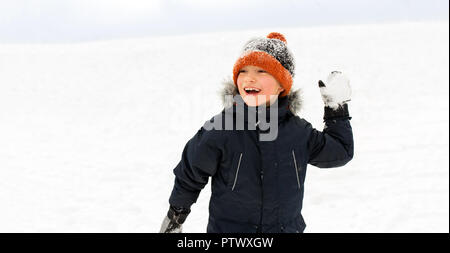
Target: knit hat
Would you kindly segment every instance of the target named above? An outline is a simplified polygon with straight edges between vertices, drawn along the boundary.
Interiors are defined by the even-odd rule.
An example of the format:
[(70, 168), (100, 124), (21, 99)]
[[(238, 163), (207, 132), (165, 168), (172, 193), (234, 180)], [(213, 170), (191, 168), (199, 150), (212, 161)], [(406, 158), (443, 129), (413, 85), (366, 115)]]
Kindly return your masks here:
[(273, 76), (280, 83), (284, 90), (280, 95), (281, 98), (289, 94), (293, 81), (295, 66), (293, 55), (287, 47), (287, 43), (285, 38), (281, 33), (272, 32), (265, 38), (258, 38), (252, 39), (246, 43), (239, 58), (234, 65), (233, 70), (233, 77), (234, 83), (237, 87), (237, 79), (239, 74), (239, 70), (245, 66), (250, 65), (261, 67)]

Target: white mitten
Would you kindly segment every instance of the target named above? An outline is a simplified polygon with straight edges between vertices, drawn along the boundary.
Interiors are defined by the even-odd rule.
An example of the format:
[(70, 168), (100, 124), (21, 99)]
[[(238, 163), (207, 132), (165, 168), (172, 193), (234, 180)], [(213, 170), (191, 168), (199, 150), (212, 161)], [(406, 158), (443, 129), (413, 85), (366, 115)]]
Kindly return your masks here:
[(319, 80), (319, 86), (322, 98), (326, 106), (327, 106), (335, 110), (347, 102), (351, 100), (351, 89), (349, 80), (342, 72), (338, 71), (334, 71), (329, 74), (325, 83), (321, 80)]

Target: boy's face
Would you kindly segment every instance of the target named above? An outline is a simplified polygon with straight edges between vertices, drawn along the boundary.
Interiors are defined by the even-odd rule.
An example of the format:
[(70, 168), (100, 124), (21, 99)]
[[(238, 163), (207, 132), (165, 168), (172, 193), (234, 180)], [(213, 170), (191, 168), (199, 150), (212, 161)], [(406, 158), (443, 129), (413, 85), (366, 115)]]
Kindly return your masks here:
[[(280, 93), (284, 91), (280, 84), (272, 75), (267, 72), (262, 68), (255, 66), (248, 65), (241, 68), (238, 75), (237, 82), (239, 92), (245, 103), (249, 106), (258, 106), (264, 103), (268, 105), (272, 104), (278, 97)], [(249, 88), (253, 88), (254, 92), (253, 90)]]

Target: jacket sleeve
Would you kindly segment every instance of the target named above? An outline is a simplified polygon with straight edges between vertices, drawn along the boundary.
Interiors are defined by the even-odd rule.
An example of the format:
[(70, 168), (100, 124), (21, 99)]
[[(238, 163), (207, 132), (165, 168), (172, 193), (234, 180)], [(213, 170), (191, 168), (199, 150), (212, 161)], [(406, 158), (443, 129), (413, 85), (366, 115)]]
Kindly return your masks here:
[(325, 107), (324, 120), (325, 124), (323, 132), (314, 129), (309, 123), (310, 133), (308, 140), (309, 159), (308, 162), (312, 165), (322, 168), (329, 168), (342, 166), (349, 162), (353, 158), (354, 146), (352, 129), (350, 123), (351, 116), (349, 116), (348, 105), (346, 104), (336, 110), (332, 110), (330, 107)]
[(217, 144), (219, 142), (213, 137), (216, 135), (213, 130), (206, 130), (202, 127), (194, 137), (189, 140), (185, 146), (182, 155), (181, 160), (173, 171), (175, 175), (175, 183), (169, 200), (170, 206), (181, 207), (189, 209), (192, 204), (195, 203), (201, 191), (208, 182), (209, 177), (214, 175), (220, 162), (222, 153)]

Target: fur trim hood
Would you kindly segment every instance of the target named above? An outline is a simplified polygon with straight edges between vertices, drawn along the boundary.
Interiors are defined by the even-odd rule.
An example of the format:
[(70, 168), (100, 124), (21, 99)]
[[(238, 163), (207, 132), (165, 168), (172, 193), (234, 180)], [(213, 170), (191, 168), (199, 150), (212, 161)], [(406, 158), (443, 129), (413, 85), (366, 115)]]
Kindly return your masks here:
[[(222, 90), (220, 91), (220, 95), (222, 102), (222, 103), (225, 108), (229, 107), (233, 105), (233, 99), (226, 95), (230, 95), (234, 97), (235, 95), (239, 94), (239, 92), (237, 87), (234, 83), (234, 82), (231, 78), (227, 78), (222, 82), (223, 86)], [(290, 111), (295, 115), (301, 111), (303, 102), (302, 93), (301, 89), (296, 89), (298, 90), (291, 90), (289, 94), (287, 95), (288, 99), (288, 103)]]

